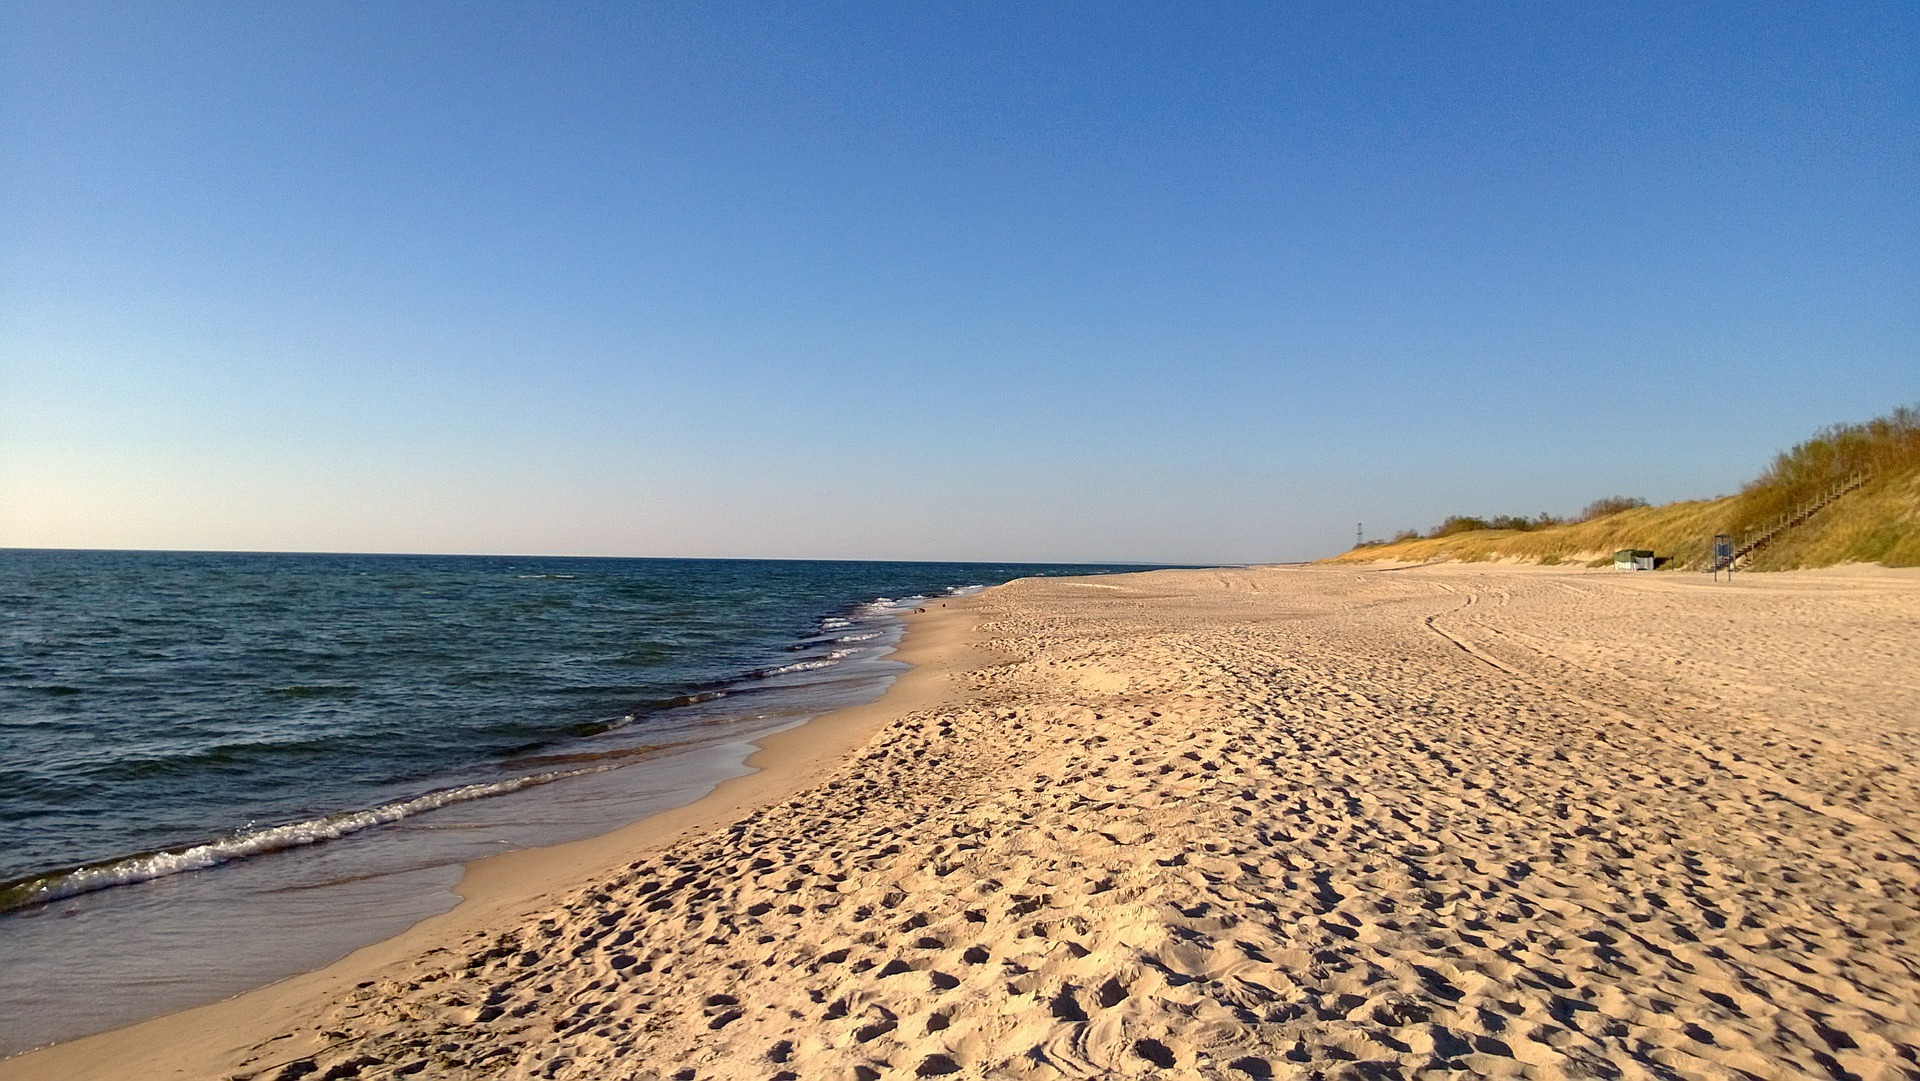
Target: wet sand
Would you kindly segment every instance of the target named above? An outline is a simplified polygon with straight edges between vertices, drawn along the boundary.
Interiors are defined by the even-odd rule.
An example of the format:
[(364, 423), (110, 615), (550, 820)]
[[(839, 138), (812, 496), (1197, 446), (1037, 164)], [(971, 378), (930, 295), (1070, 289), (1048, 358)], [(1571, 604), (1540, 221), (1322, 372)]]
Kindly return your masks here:
[(769, 738), (752, 774), (705, 800), (594, 840), (474, 864), (459, 909), (323, 970), (218, 1004), (0, 1063), (0, 1078), (295, 1077), (719, 1078), (940, 1076), (1396, 1077), (1920, 1077), (1920, 574), (1871, 570), (1747, 576), (1731, 587), (1691, 575), (1450, 566), (1189, 571), (1016, 582), (920, 616), (901, 654), (917, 666), (882, 700)]

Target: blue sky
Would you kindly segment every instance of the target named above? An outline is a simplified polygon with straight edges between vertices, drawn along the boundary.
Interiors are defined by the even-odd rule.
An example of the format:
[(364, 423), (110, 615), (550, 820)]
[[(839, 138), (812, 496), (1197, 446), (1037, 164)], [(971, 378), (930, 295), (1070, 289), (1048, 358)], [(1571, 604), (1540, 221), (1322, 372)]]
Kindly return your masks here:
[(1350, 544), (1356, 520), (1376, 535), (1462, 513), (1566, 512), (1613, 492), (1664, 500), (1725, 494), (1813, 429), (1920, 399), (1920, 13), (1910, 5), (1467, 5), (61, 4), (8, 7), (0, 119), (0, 545), (818, 557), (1262, 561), (1326, 555)]

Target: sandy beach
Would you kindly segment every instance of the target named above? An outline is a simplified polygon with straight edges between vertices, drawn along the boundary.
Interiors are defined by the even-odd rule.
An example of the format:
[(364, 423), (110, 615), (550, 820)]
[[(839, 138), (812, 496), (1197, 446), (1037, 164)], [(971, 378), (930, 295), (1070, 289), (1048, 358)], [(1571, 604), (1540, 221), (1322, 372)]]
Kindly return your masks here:
[(1741, 578), (1453, 564), (1410, 568), (1264, 568), (1019, 581), (917, 615), (901, 655), (916, 666), (882, 699), (765, 740), (754, 773), (697, 803), (588, 842), (510, 854), (471, 867), (459, 908), (325, 969), (210, 1006), (0, 1062), (0, 1078), (339, 1078), (1416, 1077), (1667, 1078), (1920, 1077), (1920, 574), (1870, 568)]

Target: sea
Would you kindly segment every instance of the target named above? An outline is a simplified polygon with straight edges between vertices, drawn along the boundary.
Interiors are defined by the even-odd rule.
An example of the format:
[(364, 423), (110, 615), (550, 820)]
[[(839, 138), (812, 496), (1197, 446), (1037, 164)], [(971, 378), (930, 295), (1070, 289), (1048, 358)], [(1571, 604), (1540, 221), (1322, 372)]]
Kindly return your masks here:
[(0, 550), (0, 1056), (212, 1001), (324, 964), (452, 907), (463, 864), (501, 851), (586, 838), (695, 799), (745, 768), (753, 739), (879, 695), (905, 666), (890, 658), (909, 610), (1020, 577), (1142, 570), (1134, 565), (1100, 565)]

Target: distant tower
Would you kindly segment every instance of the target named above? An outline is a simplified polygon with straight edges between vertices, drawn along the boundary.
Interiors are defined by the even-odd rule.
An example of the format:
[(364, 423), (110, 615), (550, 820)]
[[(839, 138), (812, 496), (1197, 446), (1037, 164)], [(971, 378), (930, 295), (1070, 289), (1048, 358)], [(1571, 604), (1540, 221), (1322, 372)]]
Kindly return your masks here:
[(1356, 548), (1364, 544), (1364, 532), (1363, 523), (1356, 523)]

